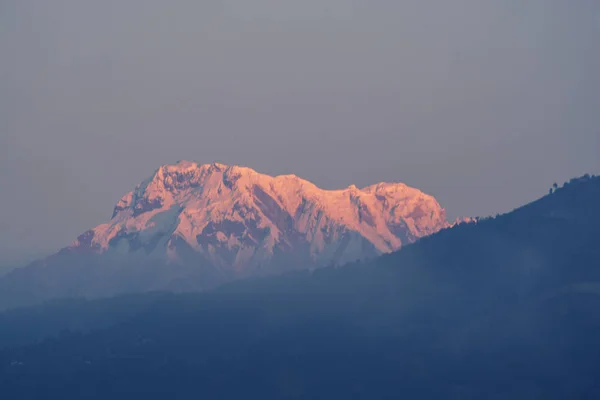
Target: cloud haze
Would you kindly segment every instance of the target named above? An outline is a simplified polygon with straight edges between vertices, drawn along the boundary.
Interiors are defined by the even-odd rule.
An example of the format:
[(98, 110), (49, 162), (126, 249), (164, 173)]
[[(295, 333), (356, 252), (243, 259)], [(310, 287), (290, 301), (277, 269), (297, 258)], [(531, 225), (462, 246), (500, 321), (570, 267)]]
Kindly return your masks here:
[(507, 211), (544, 193), (551, 184), (587, 172), (600, 172), (600, 50), (600, 3), (594, 0), (573, 1), (545, 0), (444, 1), (354, 0), (240, 0), (208, 1), (111, 0), (0, 1), (0, 174), (0, 255), (50, 251), (71, 241), (77, 234), (109, 218), (115, 201), (160, 165), (183, 159), (246, 165), (268, 174), (294, 173), (327, 188), (367, 185), (379, 181), (402, 181), (435, 195), (451, 216), (492, 214)]

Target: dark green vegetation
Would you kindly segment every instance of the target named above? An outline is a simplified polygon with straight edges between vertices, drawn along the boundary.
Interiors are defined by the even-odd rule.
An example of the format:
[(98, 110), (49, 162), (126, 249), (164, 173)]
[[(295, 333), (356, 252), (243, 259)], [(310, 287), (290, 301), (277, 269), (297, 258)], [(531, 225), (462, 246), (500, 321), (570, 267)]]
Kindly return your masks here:
[(14, 309), (0, 313), (0, 349), (7, 347), (35, 343), (52, 336), (67, 335), (71, 332), (87, 332), (97, 329), (110, 326), (128, 319), (143, 311), (168, 294), (161, 293), (147, 293), (145, 294), (135, 294), (93, 301), (89, 301), (82, 299), (70, 299), (49, 301), (40, 306)]
[[(47, 318), (36, 317), (37, 308), (17, 310), (0, 318), (0, 330), (20, 325), (25, 331), (33, 319), (45, 325), (24, 341), (60, 330), (58, 326), (96, 330), (85, 334), (67, 331), (36, 345), (9, 348), (0, 352), (0, 392), (14, 399), (26, 398), (95, 399), (115, 398), (324, 399), (365, 398), (533, 399), (600, 398), (600, 263), (600, 177), (583, 177), (512, 213), (445, 230), (393, 254), (365, 263), (305, 272), (294, 272), (281, 277), (234, 283), (205, 294), (131, 296), (96, 302), (69, 302), (46, 305)], [(18, 331), (10, 336), (0, 340), (15, 344)]]

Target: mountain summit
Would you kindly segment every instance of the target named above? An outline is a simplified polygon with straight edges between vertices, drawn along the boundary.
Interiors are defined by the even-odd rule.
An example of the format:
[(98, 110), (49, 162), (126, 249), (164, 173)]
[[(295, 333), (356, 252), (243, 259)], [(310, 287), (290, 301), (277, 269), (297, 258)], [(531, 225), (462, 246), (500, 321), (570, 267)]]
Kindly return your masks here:
[(201, 165), (186, 160), (172, 165), (162, 166), (150, 177), (124, 196), (116, 205), (110, 221), (84, 233), (63, 253), (139, 253), (165, 260), (171, 263), (191, 262), (195, 257), (222, 269), (244, 274), (266, 267), (283, 258), (288, 262), (322, 265), (333, 263), (339, 264), (396, 250), (405, 244), (449, 226), (444, 211), (433, 197), (400, 183), (381, 183), (361, 189), (353, 185), (341, 190), (324, 190), (294, 175), (271, 177), (245, 167), (229, 166), (217, 163)]
[(123, 293), (154, 291), (193, 291), (211, 288), (235, 278), (280, 273), (299, 268), (312, 268), (369, 258), (398, 249), (404, 245), (449, 226), (444, 211), (433, 197), (400, 183), (382, 183), (360, 189), (353, 185), (341, 190), (324, 190), (294, 175), (271, 177), (247, 168), (216, 163), (201, 165), (185, 160), (172, 165), (165, 165), (119, 200), (109, 221), (82, 234), (69, 246), (51, 256), (14, 271), (0, 280), (0, 307), (34, 303), (56, 297), (103, 297)]

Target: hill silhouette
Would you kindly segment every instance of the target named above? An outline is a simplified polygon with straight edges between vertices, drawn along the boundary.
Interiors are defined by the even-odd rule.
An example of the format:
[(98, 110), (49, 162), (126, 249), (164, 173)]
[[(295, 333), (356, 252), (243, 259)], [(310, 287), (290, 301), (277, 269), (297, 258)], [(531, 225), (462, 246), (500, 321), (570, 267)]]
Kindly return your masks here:
[[(0, 352), (0, 391), (31, 399), (41, 394), (63, 398), (185, 398), (205, 396), (209, 398), (240, 398), (250, 395), (259, 398), (457, 398), (599, 398), (600, 388), (597, 378), (600, 368), (600, 273), (600, 177), (584, 176), (513, 212), (448, 228), (394, 253), (363, 263), (287, 274), (281, 277), (235, 282), (207, 294), (162, 295), (129, 306), (130, 314), (116, 318), (111, 316), (119, 309), (119, 297), (97, 315), (106, 317), (103, 324), (94, 322), (90, 333), (66, 332), (37, 344), (7, 348)], [(17, 327), (17, 318), (27, 321), (34, 309), (24, 309), (2, 317), (0, 325)], [(98, 302), (88, 302), (69, 317), (70, 324)]]

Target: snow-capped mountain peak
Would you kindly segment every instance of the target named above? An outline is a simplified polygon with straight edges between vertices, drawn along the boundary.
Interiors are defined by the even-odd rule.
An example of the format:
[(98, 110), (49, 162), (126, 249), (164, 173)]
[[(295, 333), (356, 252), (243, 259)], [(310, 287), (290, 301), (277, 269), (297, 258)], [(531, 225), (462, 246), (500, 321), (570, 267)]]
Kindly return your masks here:
[(156, 257), (177, 263), (201, 260), (223, 269), (244, 273), (279, 262), (325, 264), (340, 263), (396, 250), (405, 244), (449, 226), (444, 211), (433, 197), (400, 183), (380, 183), (360, 189), (353, 185), (341, 190), (325, 190), (294, 175), (269, 176), (244, 167), (215, 163), (203, 165), (188, 161), (180, 161), (175, 164), (162, 166), (150, 177), (120, 199), (116, 205), (111, 220), (81, 235), (65, 252), (121, 253)]

